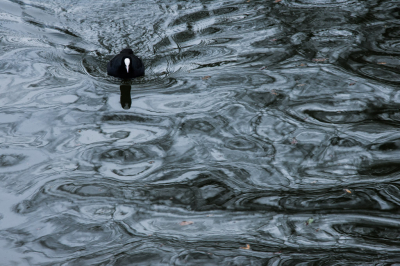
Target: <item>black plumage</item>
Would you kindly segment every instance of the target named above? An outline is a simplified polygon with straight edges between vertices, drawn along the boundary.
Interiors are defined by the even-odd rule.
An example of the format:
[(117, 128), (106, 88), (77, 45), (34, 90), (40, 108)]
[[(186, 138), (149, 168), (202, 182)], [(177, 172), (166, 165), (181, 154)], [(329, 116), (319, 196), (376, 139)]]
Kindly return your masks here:
[[(120, 53), (110, 60), (110, 61), (107, 65), (107, 74), (116, 77), (123, 79), (131, 79), (136, 77), (143, 76), (145, 71), (144, 65), (141, 59), (134, 55), (132, 49), (123, 49)], [(127, 57), (130, 60), (129, 65), (128, 71), (124, 62)]]

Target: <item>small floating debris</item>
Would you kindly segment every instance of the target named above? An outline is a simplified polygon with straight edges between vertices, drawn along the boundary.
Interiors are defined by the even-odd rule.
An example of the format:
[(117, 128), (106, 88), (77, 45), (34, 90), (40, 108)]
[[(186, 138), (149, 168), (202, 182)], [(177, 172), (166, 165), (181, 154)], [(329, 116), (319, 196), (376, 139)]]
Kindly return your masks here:
[(329, 59), (325, 58), (315, 58), (313, 59), (312, 60), (312, 61), (317, 62), (323, 62)]
[(205, 76), (201, 78), (204, 80), (206, 80), (212, 77), (210, 76)]
[(351, 194), (352, 192), (348, 189), (344, 189), (344, 191)]
[(183, 221), (179, 224), (182, 226), (190, 225), (194, 223), (193, 221)]
[(250, 244), (246, 244), (246, 246), (244, 247), (240, 247), (240, 249), (243, 249), (250, 250)]
[(309, 218), (306, 223), (307, 226), (311, 224), (312, 222), (313, 224), (314, 219), (313, 218)]

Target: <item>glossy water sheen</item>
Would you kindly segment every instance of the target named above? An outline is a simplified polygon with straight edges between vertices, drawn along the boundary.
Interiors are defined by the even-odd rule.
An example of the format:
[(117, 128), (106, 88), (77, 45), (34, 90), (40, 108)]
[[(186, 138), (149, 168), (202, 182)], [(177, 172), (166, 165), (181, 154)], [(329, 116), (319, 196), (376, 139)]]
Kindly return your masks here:
[[(393, 265), (400, 262), (400, 126), (400, 5), (396, 0), (305, 0), (181, 1), (150, 1), (0, 0), (0, 265), (295, 265)], [(131, 109), (123, 110), (120, 103), (120, 80), (106, 75), (106, 63), (128, 44), (146, 65), (146, 76), (131, 81)], [(125, 84), (121, 88), (125, 100), (130, 97)]]

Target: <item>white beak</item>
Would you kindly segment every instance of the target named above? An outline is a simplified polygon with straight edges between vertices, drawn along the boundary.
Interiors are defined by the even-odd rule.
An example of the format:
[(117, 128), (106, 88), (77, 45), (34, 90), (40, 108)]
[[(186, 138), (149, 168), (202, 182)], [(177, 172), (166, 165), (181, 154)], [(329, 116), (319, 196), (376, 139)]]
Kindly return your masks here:
[(129, 72), (130, 59), (129, 58), (125, 58), (124, 61), (126, 68), (128, 74)]

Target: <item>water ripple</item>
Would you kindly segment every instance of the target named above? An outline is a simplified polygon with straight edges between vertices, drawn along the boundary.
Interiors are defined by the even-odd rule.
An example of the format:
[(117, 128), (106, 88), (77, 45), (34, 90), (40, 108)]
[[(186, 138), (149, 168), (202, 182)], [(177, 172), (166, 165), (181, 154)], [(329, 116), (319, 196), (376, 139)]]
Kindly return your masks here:
[[(399, 123), (399, 7), (394, 1), (324, 0), (240, 1), (78, 1), (6, 1), (0, 6), (0, 184), (0, 235), (2, 263), (6, 265), (356, 265), (395, 264), (400, 260), (398, 246), (399, 166), (400, 136), (398, 131)], [(106, 75), (106, 64), (114, 55), (127, 46), (131, 47), (146, 65), (146, 76), (127, 82)], [(119, 86), (131, 89), (132, 104), (129, 110), (121, 109)]]

